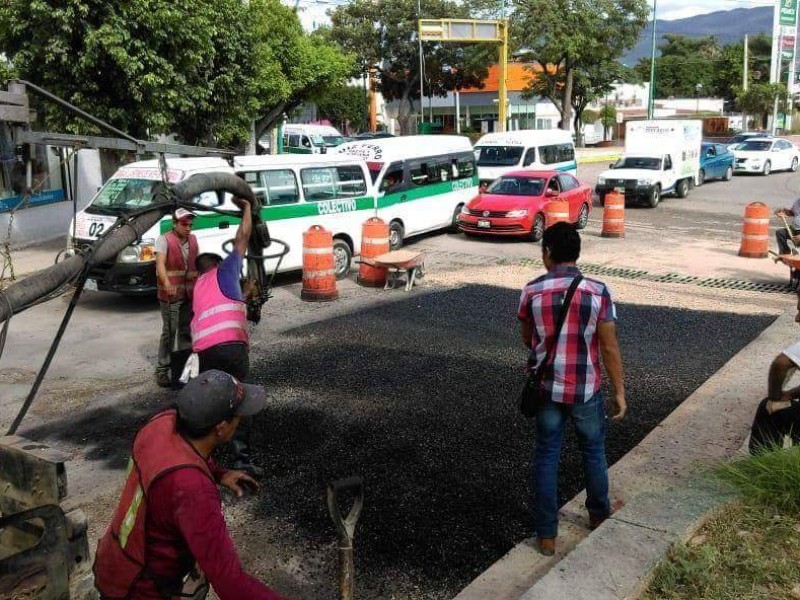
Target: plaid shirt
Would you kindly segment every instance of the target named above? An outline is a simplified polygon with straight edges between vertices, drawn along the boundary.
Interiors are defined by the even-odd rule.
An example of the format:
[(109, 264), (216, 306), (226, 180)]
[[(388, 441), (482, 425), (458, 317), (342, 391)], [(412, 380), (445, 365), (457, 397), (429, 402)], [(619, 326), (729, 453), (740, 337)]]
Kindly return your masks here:
[[(587, 401), (600, 390), (602, 373), (600, 365), (597, 332), (598, 323), (616, 321), (616, 311), (609, 291), (606, 284), (584, 277), (575, 292), (555, 350), (555, 361), (551, 360), (553, 368), (543, 379), (543, 389), (550, 394), (551, 401), (567, 404), (579, 404)], [(581, 272), (575, 267), (556, 266), (546, 274), (532, 281), (523, 288), (518, 314), (520, 320), (531, 324), (532, 336), (530, 367), (534, 367), (542, 362), (546, 354), (547, 346), (552, 346), (560, 308), (572, 281)]]

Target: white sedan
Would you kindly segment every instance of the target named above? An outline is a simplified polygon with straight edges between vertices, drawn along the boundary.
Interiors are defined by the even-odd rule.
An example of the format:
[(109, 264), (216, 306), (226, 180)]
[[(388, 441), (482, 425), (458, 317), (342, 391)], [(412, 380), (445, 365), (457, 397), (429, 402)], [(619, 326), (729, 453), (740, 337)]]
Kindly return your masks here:
[(738, 173), (759, 173), (763, 175), (768, 175), (773, 171), (783, 170), (796, 171), (800, 160), (800, 150), (790, 141), (778, 138), (769, 139), (759, 138), (751, 138), (732, 148), (735, 159), (734, 164), (734, 170)]

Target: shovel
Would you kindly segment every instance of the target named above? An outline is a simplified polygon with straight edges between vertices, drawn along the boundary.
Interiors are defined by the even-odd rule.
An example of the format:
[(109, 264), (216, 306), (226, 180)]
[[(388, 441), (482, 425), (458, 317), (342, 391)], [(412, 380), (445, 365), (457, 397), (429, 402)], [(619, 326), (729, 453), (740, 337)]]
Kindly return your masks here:
[[(340, 580), (341, 600), (352, 600), (354, 596), (354, 578), (355, 574), (353, 552), (353, 542), (355, 527), (363, 507), (364, 493), (362, 478), (358, 476), (353, 476), (330, 483), (327, 490), (327, 500), (329, 512), (337, 530), (339, 541), (339, 552), (341, 569)], [(346, 518), (343, 518), (339, 503), (339, 495), (346, 492), (350, 492), (354, 495), (353, 504)]]

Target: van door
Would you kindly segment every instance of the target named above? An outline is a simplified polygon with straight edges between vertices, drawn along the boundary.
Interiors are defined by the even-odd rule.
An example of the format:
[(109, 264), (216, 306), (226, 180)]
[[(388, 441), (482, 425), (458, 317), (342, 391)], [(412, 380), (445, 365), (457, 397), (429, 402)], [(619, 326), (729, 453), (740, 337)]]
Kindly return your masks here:
[(530, 169), (535, 171), (536, 165), (536, 147), (531, 147), (526, 149), (523, 156), (522, 167)]
[(677, 182), (676, 168), (671, 155), (663, 155), (662, 162), (662, 191), (673, 191)]

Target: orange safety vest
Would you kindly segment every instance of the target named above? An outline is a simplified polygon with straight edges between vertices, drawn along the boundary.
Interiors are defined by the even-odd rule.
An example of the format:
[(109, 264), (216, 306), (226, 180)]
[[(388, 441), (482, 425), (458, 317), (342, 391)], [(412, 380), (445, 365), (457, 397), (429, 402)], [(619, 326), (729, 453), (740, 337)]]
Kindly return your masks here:
[(177, 292), (175, 297), (170, 298), (163, 286), (161, 279), (157, 277), (157, 294), (159, 301), (172, 302), (191, 300), (197, 275), (196, 266), (196, 258), (198, 254), (198, 243), (196, 237), (191, 233), (188, 238), (189, 248), (187, 260), (184, 260), (180, 240), (173, 230), (165, 234), (168, 247), (166, 255), (166, 266), (168, 278), (171, 285), (175, 286)]
[(132, 456), (129, 462), (126, 480), (116, 512), (111, 523), (98, 543), (94, 565), (95, 585), (105, 599), (128, 599), (139, 580), (148, 577), (146, 549), (146, 516), (148, 492), (152, 484), (161, 476), (180, 468), (198, 468), (213, 481), (213, 477), (206, 460), (176, 431), (177, 415), (176, 410), (168, 410), (154, 416), (137, 434), (134, 440)]

